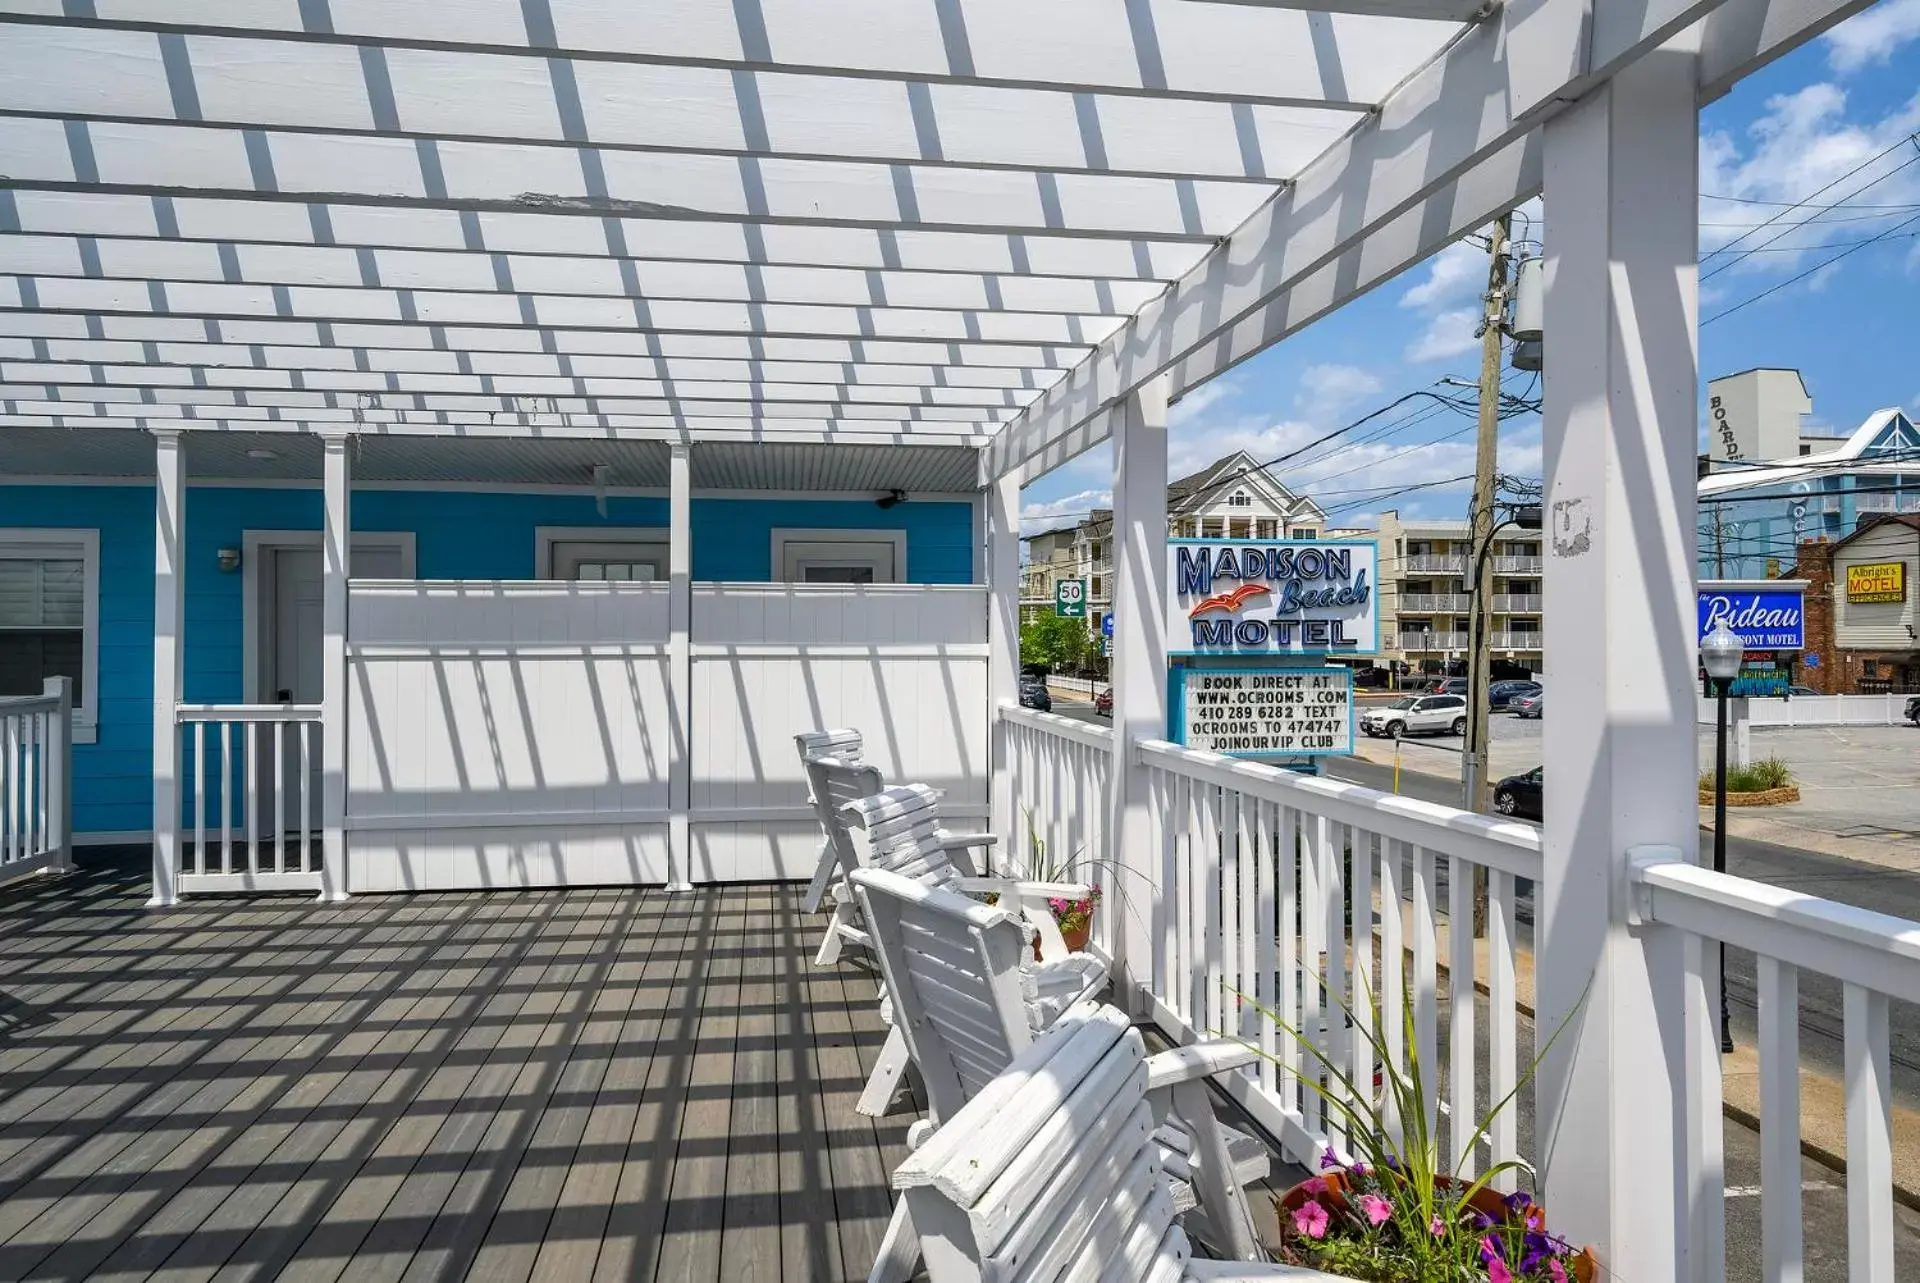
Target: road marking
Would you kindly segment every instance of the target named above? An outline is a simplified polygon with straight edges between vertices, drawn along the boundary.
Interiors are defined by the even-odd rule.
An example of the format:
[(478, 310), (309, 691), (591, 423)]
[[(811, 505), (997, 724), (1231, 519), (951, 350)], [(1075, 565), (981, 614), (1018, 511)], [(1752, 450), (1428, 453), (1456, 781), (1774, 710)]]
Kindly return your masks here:
[[(1723, 1196), (1728, 1199), (1757, 1197), (1762, 1194), (1762, 1187), (1757, 1185), (1727, 1187)], [(1842, 1188), (1829, 1182), (1814, 1180), (1802, 1181), (1801, 1188), (1803, 1192), (1836, 1191)]]

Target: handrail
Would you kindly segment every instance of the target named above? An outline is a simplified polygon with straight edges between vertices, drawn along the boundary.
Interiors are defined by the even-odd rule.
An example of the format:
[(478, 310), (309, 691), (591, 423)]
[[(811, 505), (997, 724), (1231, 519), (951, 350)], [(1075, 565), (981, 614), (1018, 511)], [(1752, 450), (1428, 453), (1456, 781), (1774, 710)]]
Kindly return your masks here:
[(322, 706), (313, 704), (276, 703), (272, 704), (183, 704), (176, 705), (176, 721), (181, 724), (212, 722), (250, 723), (291, 722), (317, 722), (322, 720)]
[[(1304, 775), (1274, 767), (1181, 747), (1165, 741), (1148, 740), (1136, 747), (1141, 762), (1280, 803), (1309, 809), (1337, 823), (1353, 825), (1382, 836), (1462, 858), (1485, 867), (1535, 881), (1543, 877), (1539, 830), (1523, 823), (1494, 819), (1407, 797), (1382, 793), (1356, 784)], [(1435, 839), (1444, 833), (1445, 845)]]
[(1098, 750), (1111, 752), (1113, 740), (1112, 730), (1054, 714), (1027, 709), (1011, 702), (1001, 701), (998, 711), (1004, 720), (1023, 725), (1079, 743)]
[(39, 695), (0, 697), (0, 715), (59, 711), (61, 702), (57, 696)]
[(1633, 875), (1636, 909), (1642, 919), (1685, 931), (1910, 1002), (1920, 1002), (1920, 923), (1704, 868), (1678, 857), (1669, 847), (1634, 854)]

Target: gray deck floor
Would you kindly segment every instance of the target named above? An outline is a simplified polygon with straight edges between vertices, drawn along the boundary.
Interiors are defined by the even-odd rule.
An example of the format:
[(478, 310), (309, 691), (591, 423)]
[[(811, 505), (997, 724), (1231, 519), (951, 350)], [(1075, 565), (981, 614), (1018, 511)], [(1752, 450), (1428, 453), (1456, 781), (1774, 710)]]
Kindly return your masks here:
[(801, 914), (797, 887), (741, 887), (670, 898), (656, 889), (374, 897), (329, 907), (294, 898), (200, 901), (166, 913), (144, 911), (145, 865), (120, 860), (0, 893), (0, 1279), (491, 1279), (831, 1280), (864, 1277), (891, 1209), (886, 1175), (903, 1154), (909, 1109), (874, 1124), (852, 1109), (884, 1033), (865, 971), (811, 967), (821, 920)]

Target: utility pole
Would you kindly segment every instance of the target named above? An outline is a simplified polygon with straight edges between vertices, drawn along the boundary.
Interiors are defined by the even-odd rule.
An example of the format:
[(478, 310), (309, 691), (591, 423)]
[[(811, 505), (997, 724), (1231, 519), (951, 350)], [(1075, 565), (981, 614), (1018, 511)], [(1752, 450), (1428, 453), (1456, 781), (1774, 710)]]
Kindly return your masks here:
[(1488, 779), (1489, 701), (1492, 598), (1482, 572), (1493, 531), (1502, 356), (1508, 278), (1510, 215), (1503, 214), (1496, 220), (1491, 237), (1488, 282), (1484, 311), (1475, 482), (1469, 528), (1470, 659), (1468, 671), (1468, 738), (1464, 753), (1463, 803), (1468, 810), (1484, 814), (1490, 807), (1490, 783)]

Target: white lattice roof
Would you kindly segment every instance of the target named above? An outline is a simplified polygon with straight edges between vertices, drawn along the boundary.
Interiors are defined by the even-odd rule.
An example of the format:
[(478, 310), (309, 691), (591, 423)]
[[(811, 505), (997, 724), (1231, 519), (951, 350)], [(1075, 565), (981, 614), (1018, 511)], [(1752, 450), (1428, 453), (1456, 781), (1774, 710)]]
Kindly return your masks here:
[(0, 425), (355, 428), (361, 432), (986, 447), (986, 469), (1040, 471), (1100, 439), (1113, 400), (1163, 370), (1181, 392), (1442, 244), (1539, 186), (1532, 124), (1572, 92), (1704, 15), (1703, 94), (1860, 3), (1836, 0), (1635, 0), (1611, 25), (1586, 21), (1584, 0), (1301, 0), (0, 0)]

